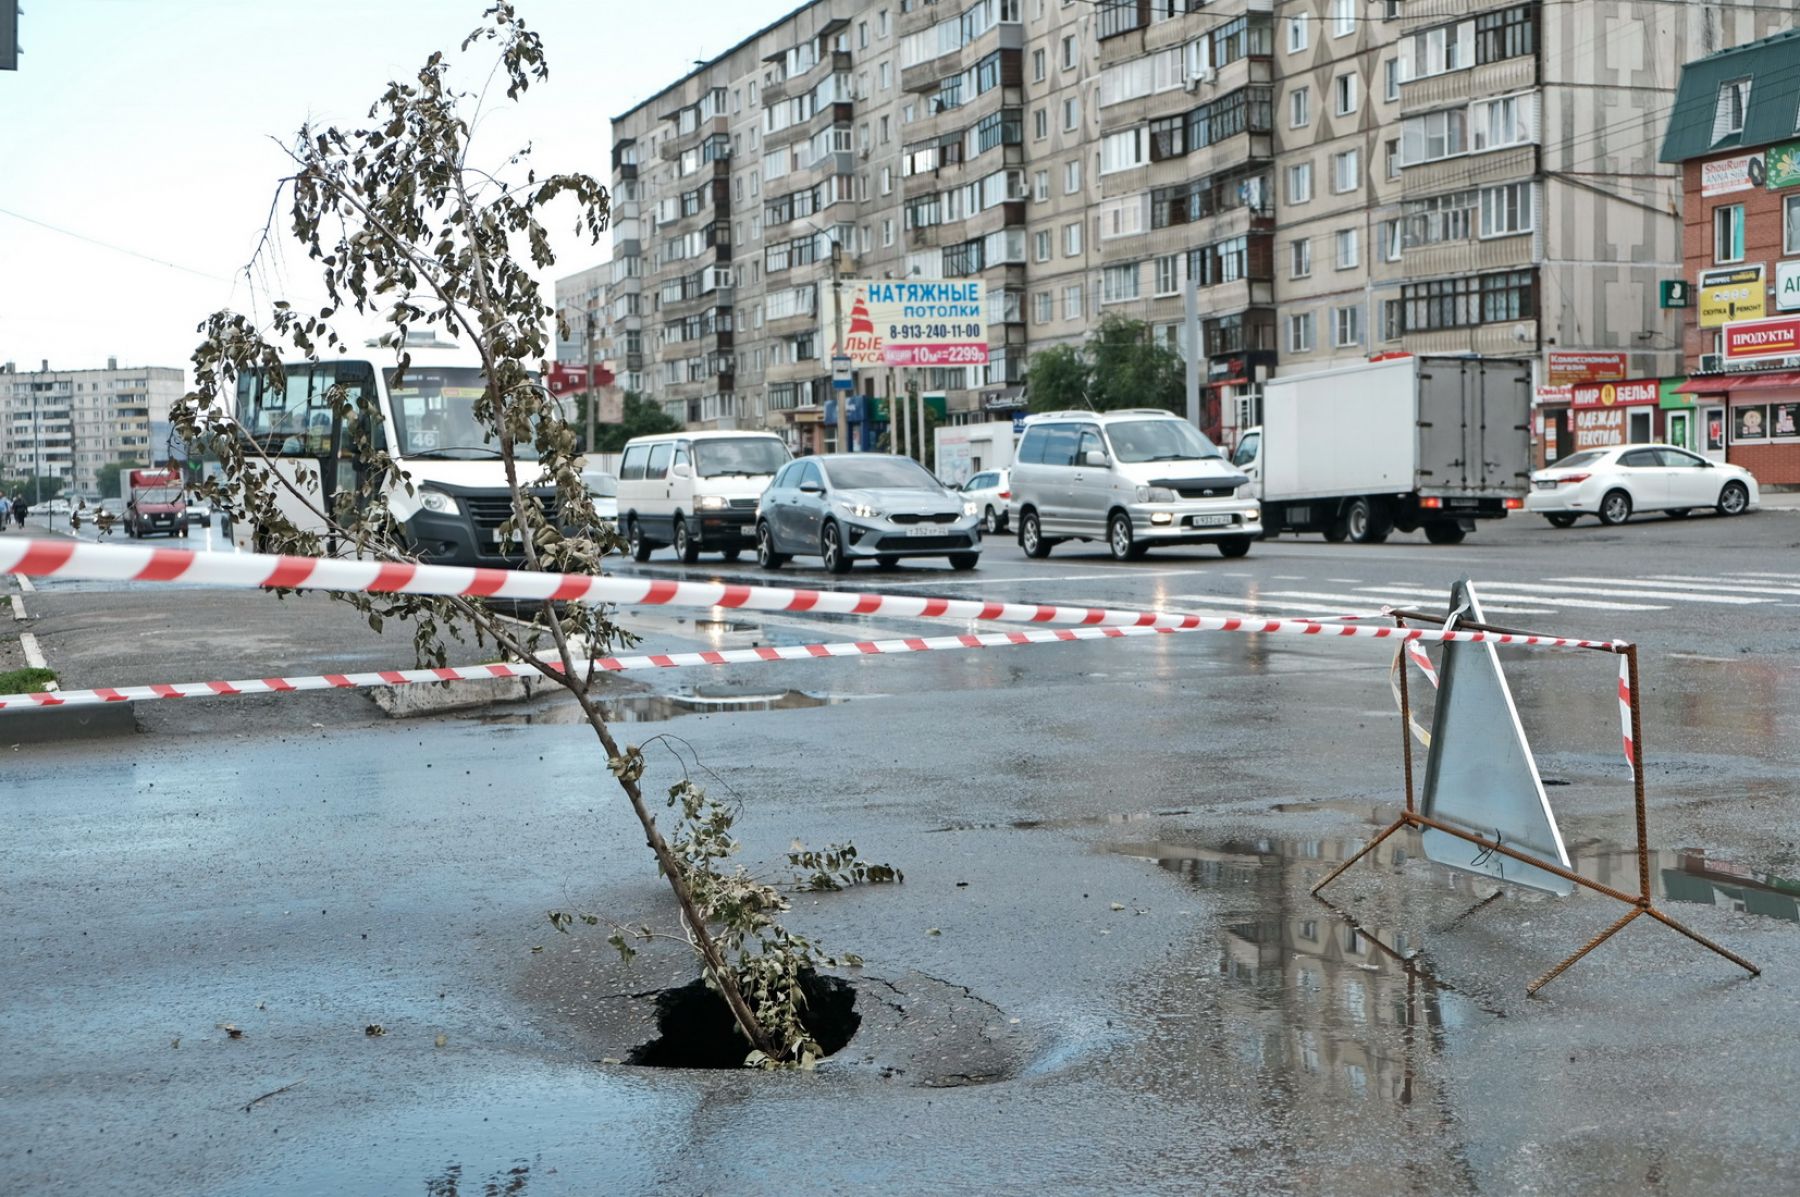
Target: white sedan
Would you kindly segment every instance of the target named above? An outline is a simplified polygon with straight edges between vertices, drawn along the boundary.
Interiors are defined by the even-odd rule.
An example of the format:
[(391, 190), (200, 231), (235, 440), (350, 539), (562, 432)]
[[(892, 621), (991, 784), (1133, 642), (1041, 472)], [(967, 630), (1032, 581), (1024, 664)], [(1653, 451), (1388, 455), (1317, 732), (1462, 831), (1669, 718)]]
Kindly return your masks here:
[(1009, 524), (1008, 505), (1011, 498), (1010, 469), (979, 472), (966, 481), (960, 489), (964, 501), (971, 506), (971, 513), (981, 516), (984, 534), (993, 535), (1005, 529)]
[(1744, 467), (1713, 461), (1667, 445), (1630, 444), (1577, 452), (1533, 473), (1526, 509), (1543, 515), (1555, 527), (1569, 527), (1582, 515), (1593, 515), (1606, 525), (1622, 524), (1636, 512), (1659, 511), (1679, 519), (1695, 509), (1711, 508), (1723, 515), (1740, 515), (1759, 504), (1757, 481)]

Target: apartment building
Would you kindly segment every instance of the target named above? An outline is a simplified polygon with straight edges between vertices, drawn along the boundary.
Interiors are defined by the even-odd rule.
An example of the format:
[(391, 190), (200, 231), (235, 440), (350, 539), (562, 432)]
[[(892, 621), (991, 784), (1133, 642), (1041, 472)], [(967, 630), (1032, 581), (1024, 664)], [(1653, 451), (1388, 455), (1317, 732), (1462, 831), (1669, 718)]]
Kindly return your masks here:
[(1655, 154), (1659, 121), (1674, 99), (1675, 61), (1795, 21), (1796, 0), (1723, 6), (1676, 0), (1593, 0), (1577, 5), (1426, 0), (814, 0), (615, 120), (611, 337), (635, 336), (626, 377), (692, 424), (781, 428), (804, 446), (835, 444), (818, 298), (836, 266), (845, 276), (979, 279), (989, 300), (989, 366), (859, 375), (857, 391), (881, 397), (913, 384), (942, 397), (951, 422), (989, 419), (1020, 408), (1030, 352), (1084, 339), (1107, 314), (1130, 316), (1185, 353), (1185, 290), (1198, 291), (1205, 427), (1222, 438), (1257, 417), (1256, 398), (1266, 378), (1396, 352), (1529, 357), (1538, 362), (1546, 421), (1567, 423), (1568, 384), (1669, 376), (1680, 369), (1680, 317), (1659, 308), (1659, 282), (1680, 275), (1679, 175)]
[(105, 464), (125, 460), (154, 465), (166, 459), (170, 409), (184, 392), (184, 372), (177, 367), (120, 367), (110, 358), (105, 369), (51, 371), (47, 361), (36, 371), (20, 372), (12, 361), (0, 365), (0, 471), (13, 478), (38, 474), (68, 479), (71, 490), (87, 495), (99, 495), (99, 470)]
[(556, 280), (554, 286), (554, 300), (560, 323), (556, 334), (555, 357), (558, 362), (581, 365), (589, 359), (604, 361), (608, 358), (610, 324), (605, 318), (607, 295), (612, 279), (612, 265), (608, 263)]

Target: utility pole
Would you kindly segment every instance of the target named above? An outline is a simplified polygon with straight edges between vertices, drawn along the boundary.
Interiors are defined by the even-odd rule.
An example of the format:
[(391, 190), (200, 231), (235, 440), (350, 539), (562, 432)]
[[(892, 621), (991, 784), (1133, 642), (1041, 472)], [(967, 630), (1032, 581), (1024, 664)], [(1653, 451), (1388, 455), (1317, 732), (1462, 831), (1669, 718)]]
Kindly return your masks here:
[(888, 367), (888, 390), (890, 407), (891, 448), (893, 452), (910, 457), (910, 428), (907, 422), (908, 407), (903, 396), (897, 389), (894, 368)]
[[(833, 357), (847, 353), (845, 346), (841, 277), (842, 246), (839, 238), (833, 237), (831, 241), (831, 274), (833, 297), (834, 335)], [(837, 448), (840, 453), (849, 452), (847, 409), (849, 393), (840, 391), (836, 394), (837, 410)]]
[(1199, 369), (1200, 355), (1200, 331), (1198, 301), (1198, 281), (1193, 270), (1188, 269), (1185, 290), (1185, 335), (1186, 339), (1185, 370), (1186, 414), (1188, 421), (1198, 429), (1201, 421)]
[(587, 453), (593, 454), (598, 440), (598, 398), (595, 383), (595, 312), (591, 305), (586, 309), (584, 325), (587, 417)]

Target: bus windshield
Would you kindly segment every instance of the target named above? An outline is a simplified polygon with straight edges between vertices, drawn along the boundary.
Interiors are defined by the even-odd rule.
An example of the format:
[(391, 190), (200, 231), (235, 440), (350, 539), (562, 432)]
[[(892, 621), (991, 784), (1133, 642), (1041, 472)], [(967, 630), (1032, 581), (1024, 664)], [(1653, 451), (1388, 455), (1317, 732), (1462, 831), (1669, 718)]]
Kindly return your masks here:
[[(396, 387), (398, 368), (387, 371), (394, 429), (401, 458), (437, 458), (461, 460), (499, 459), (500, 449), (472, 409), (485, 390), (484, 375), (479, 367), (439, 367), (412, 365)], [(533, 444), (522, 442), (514, 444), (515, 455), (522, 460), (534, 460), (538, 454)]]
[(696, 439), (693, 445), (696, 475), (700, 477), (715, 477), (729, 475), (759, 476), (772, 475), (791, 458), (786, 446), (778, 440), (766, 437), (746, 437), (721, 439)]

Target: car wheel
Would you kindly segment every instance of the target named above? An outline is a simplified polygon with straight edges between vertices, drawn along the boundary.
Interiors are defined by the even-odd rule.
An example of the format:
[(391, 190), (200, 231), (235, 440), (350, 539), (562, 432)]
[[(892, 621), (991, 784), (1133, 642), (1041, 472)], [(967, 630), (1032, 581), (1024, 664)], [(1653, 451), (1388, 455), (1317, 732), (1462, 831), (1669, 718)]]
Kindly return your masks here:
[(894, 555), (879, 555), (876, 559), (877, 567), (884, 570), (890, 570), (898, 567), (900, 559)]
[(776, 551), (769, 524), (764, 520), (757, 525), (757, 554), (759, 565), (766, 570), (779, 570), (786, 561), (786, 557)]
[(1251, 538), (1246, 537), (1232, 540), (1223, 540), (1217, 543), (1222, 556), (1229, 559), (1243, 558), (1249, 553), (1252, 543)]
[(971, 553), (959, 553), (949, 555), (949, 561), (952, 568), (958, 571), (967, 571), (975, 569), (979, 562), (979, 554)]
[(677, 514), (674, 527), (673, 548), (679, 560), (685, 564), (692, 564), (698, 562), (700, 551), (699, 546), (692, 540), (685, 517)]
[(643, 536), (641, 527), (635, 518), (629, 522), (627, 535), (630, 552), (633, 559), (639, 562), (645, 562), (650, 558), (653, 548)]
[(985, 534), (993, 535), (999, 532), (1001, 527), (1001, 522), (993, 506), (989, 504), (985, 509), (982, 526)]
[(1114, 559), (1121, 561), (1135, 559), (1142, 554), (1137, 550), (1130, 518), (1123, 512), (1114, 512), (1108, 521), (1108, 544)]
[(1048, 558), (1051, 545), (1042, 537), (1038, 515), (1035, 511), (1028, 509), (1022, 513), (1019, 534), (1019, 542), (1022, 550), (1028, 558), (1039, 559)]
[(1719, 513), (1726, 516), (1743, 514), (1748, 508), (1749, 498), (1747, 488), (1740, 482), (1735, 481), (1726, 484), (1721, 492), (1717, 507)]
[(1339, 515), (1332, 518), (1323, 529), (1323, 535), (1325, 540), (1332, 543), (1342, 543), (1349, 537), (1349, 526), (1344, 516)]
[(1576, 522), (1578, 516), (1567, 513), (1550, 513), (1543, 517), (1555, 528), (1569, 528)]
[(1611, 490), (1601, 500), (1598, 515), (1604, 524), (1615, 526), (1625, 523), (1632, 515), (1633, 505), (1630, 497), (1624, 490)]
[(851, 563), (844, 550), (841, 531), (835, 522), (827, 522), (824, 527), (821, 539), (821, 555), (824, 566), (827, 571), (834, 574), (844, 574), (850, 570)]
[(1392, 529), (1392, 520), (1386, 516), (1385, 508), (1366, 498), (1354, 499), (1343, 517), (1348, 541), (1358, 544), (1378, 544), (1386, 541)]
[(1428, 541), (1433, 544), (1450, 545), (1462, 543), (1466, 535), (1465, 531), (1459, 524), (1452, 522), (1435, 522), (1426, 524), (1424, 529)]

